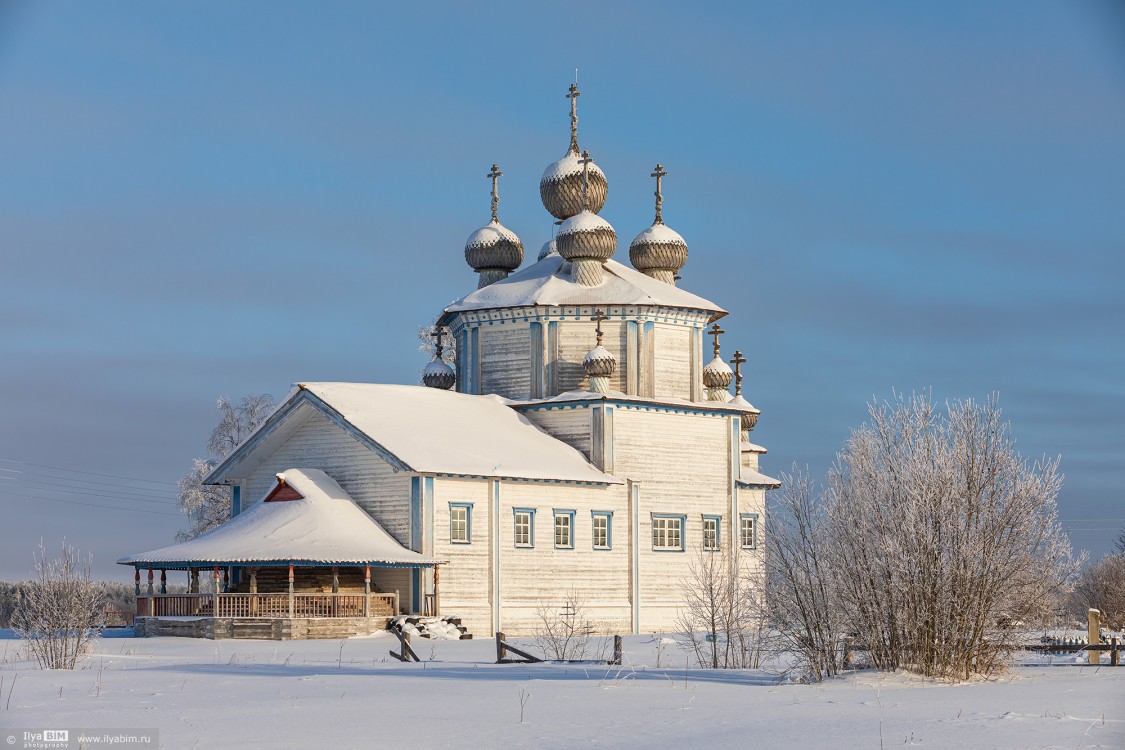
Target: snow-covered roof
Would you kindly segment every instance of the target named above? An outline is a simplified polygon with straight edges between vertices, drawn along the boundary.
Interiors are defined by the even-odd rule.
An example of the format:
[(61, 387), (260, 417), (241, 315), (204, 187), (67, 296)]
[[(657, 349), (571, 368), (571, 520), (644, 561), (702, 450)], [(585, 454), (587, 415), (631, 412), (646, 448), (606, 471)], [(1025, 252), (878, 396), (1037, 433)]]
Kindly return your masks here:
[(740, 471), (740, 477), (738, 481), (739, 487), (754, 488), (767, 488), (772, 489), (779, 488), (781, 484), (780, 480), (775, 479), (755, 470), (742, 467)]
[(702, 310), (715, 313), (714, 318), (724, 316), (727, 312), (714, 303), (677, 287), (655, 279), (611, 259), (604, 263), (604, 281), (596, 286), (585, 286), (572, 281), (571, 264), (557, 254), (549, 254), (541, 260), (499, 281), (477, 290), (445, 308), (447, 314), (463, 311), (530, 306), (611, 305), (654, 305)]
[[(473, 395), (420, 386), (356, 383), (299, 383), (284, 404), (295, 406), (307, 402), (349, 431), (399, 470), (418, 473), (615, 484), (622, 481), (599, 470), (576, 449), (548, 435), (494, 395)], [(282, 408), (208, 477), (207, 482), (218, 482), (228, 477), (239, 476), (237, 465), (253, 452), (257, 441), (264, 440), (272, 429), (279, 429), (290, 409)]]
[(321, 470), (293, 468), (278, 474), (279, 485), (284, 483), (301, 495), (302, 499), (265, 501), (259, 502), (215, 529), (188, 541), (116, 560), (119, 564), (185, 567), (191, 565), (314, 563), (319, 564), (367, 564), (401, 566), (426, 566), (444, 561), (425, 557), (403, 547), (351, 499), (339, 484)]
[(768, 452), (767, 449), (762, 446), (746, 441), (742, 441), (740, 444), (741, 450), (747, 452), (761, 453), (763, 454)]
[(632, 395), (617, 391), (611, 391), (604, 393), (586, 390), (576, 390), (562, 393), (552, 397), (537, 399), (510, 399), (506, 402), (516, 408), (534, 407), (540, 405), (548, 405), (589, 401), (608, 401), (618, 403), (629, 403), (648, 404), (687, 409), (725, 412), (731, 415), (744, 412), (759, 413), (752, 406), (748, 408), (729, 402), (707, 401), (694, 401), (687, 399), (663, 396), (656, 397)]

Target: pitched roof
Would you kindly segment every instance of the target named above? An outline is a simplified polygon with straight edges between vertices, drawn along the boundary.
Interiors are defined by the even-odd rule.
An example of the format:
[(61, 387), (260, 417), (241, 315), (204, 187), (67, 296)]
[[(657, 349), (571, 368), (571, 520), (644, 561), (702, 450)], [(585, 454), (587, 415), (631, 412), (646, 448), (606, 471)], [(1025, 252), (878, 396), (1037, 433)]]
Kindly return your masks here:
[(301, 499), (279, 499), (255, 503), (244, 512), (205, 534), (185, 542), (116, 560), (119, 564), (161, 567), (184, 567), (235, 563), (260, 564), (314, 563), (319, 564), (368, 564), (402, 566), (423, 566), (441, 562), (404, 548), (351, 499), (336, 481), (320, 470), (293, 468), (278, 474), (279, 483), (264, 495), (268, 497), (284, 484), (293, 490)]
[(652, 305), (703, 310), (715, 313), (714, 319), (725, 315), (726, 311), (712, 302), (679, 288), (655, 279), (611, 259), (604, 264), (604, 282), (591, 288), (574, 282), (571, 276), (571, 264), (553, 252), (541, 260), (497, 282), (476, 290), (445, 308), (445, 313), (485, 309), (531, 306), (606, 305)]
[(509, 406), (503, 398), (493, 395), (474, 395), (418, 386), (332, 382), (324, 383), (300, 383), (273, 416), (206, 479), (212, 483), (237, 474), (231, 473), (271, 431), (282, 429), (286, 418), (299, 405), (307, 402), (348, 431), (398, 470), (416, 473), (457, 475), (608, 484), (618, 484), (622, 481), (597, 469), (577, 450), (544, 432)]

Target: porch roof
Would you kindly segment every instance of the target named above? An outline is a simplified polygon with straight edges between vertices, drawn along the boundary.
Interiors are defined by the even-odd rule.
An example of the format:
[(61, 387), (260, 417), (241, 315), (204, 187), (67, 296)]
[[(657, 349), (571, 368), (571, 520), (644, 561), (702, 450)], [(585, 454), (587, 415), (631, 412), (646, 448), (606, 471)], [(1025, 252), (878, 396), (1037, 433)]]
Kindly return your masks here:
[[(445, 561), (426, 557), (405, 548), (354, 502), (338, 483), (321, 470), (293, 468), (278, 474), (278, 483), (257, 503), (213, 530), (185, 542), (119, 559), (117, 564), (168, 569), (230, 565), (322, 565), (345, 564), (384, 567), (428, 567)], [(277, 493), (286, 487), (295, 492)], [(296, 499), (280, 499), (289, 495)]]

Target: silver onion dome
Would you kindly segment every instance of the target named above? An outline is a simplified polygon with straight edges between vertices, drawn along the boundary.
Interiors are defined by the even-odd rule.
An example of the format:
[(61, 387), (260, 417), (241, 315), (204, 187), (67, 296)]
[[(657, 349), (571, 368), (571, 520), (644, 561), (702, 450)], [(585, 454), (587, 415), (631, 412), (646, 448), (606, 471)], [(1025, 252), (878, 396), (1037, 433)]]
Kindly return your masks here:
[(422, 377), (423, 383), (426, 387), (448, 390), (455, 384), (456, 378), (455, 372), (451, 366), (442, 360), (439, 353), (426, 366), (423, 371)]
[(559, 255), (565, 260), (573, 264), (574, 281), (585, 286), (596, 286), (603, 281), (603, 263), (614, 255), (617, 239), (614, 228), (606, 221), (588, 210), (584, 210), (563, 222), (556, 237), (556, 242)]
[(703, 383), (706, 388), (711, 389), (727, 389), (733, 380), (734, 374), (730, 367), (718, 355), (703, 368)]
[(466, 240), (465, 251), (465, 258), (470, 267), (480, 274), (478, 289), (507, 277), (511, 271), (519, 267), (523, 259), (523, 244), (516, 234), (502, 225), (498, 219), (498, 191), (497, 180), (503, 174), (494, 163), (488, 176), (492, 181), (491, 220), (488, 225), (477, 230)]
[(662, 217), (662, 206), (661, 177), (668, 175), (658, 163), (651, 176), (656, 177), (656, 208), (654, 223), (635, 237), (630, 245), (630, 261), (636, 269), (649, 276), (674, 286), (677, 274), (688, 261), (688, 246), (683, 237), (664, 224)]
[(564, 220), (576, 215), (585, 208), (596, 214), (604, 207), (608, 192), (608, 185), (604, 172), (594, 164), (588, 170), (585, 191), (583, 183), (583, 168), (577, 136), (577, 98), (581, 95), (576, 84), (572, 84), (567, 98), (571, 101), (571, 136), (568, 151), (561, 159), (547, 166), (540, 180), (540, 192), (543, 205), (556, 219)]

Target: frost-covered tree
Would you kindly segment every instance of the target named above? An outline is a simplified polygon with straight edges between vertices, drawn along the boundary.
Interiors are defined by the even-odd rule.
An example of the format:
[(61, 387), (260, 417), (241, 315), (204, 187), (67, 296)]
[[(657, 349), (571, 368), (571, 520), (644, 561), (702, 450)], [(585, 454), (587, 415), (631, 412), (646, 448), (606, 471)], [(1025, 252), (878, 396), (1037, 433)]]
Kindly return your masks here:
[(274, 408), (274, 402), (269, 394), (245, 396), (237, 405), (226, 397), (219, 397), (217, 404), (219, 418), (207, 442), (208, 457), (194, 459), (191, 469), (178, 481), (180, 510), (191, 520), (191, 528), (177, 533), (177, 539), (181, 541), (193, 538), (221, 524), (230, 518), (229, 490), (225, 487), (204, 485), (203, 480), (222, 460), (230, 454), (264, 422)]
[(1093, 608), (1100, 610), (1104, 625), (1113, 630), (1125, 630), (1125, 553), (1106, 555), (1100, 560), (1089, 565), (1084, 569), (1070, 598), (1070, 611), (1076, 616), (1084, 620), (1088, 609)]
[[(432, 359), (436, 350), (435, 335), (436, 322), (427, 326), (419, 326), (418, 333), (419, 344), (418, 350), (426, 355), (426, 362)], [(449, 365), (453, 365), (455, 361), (455, 342), (448, 328), (443, 328), (441, 333), (442, 355), (442, 360)]]
[(787, 585), (795, 610), (780, 609), (775, 616), (820, 648), (839, 655), (833, 644), (844, 631), (855, 635), (877, 669), (911, 669), (932, 676), (959, 679), (998, 671), (1020, 628), (1046, 619), (1077, 567), (1068, 540), (1057, 518), (1056, 497), (1062, 482), (1057, 459), (1029, 462), (1018, 454), (995, 398), (983, 403), (953, 402), (940, 414), (926, 396), (899, 397), (883, 405), (870, 405), (870, 422), (853, 433), (829, 474), (827, 492), (817, 501), (809, 498), (787, 508), (798, 544), (795, 553), (787, 554), (784, 544), (771, 546), (771, 574)]
[(19, 586), (18, 598), (11, 614), (12, 627), (27, 645), (28, 651), (43, 669), (74, 669), (78, 660), (89, 648), (97, 638), (104, 613), (105, 591), (97, 582), (91, 580), (91, 558), (83, 559), (78, 551), (64, 541), (61, 557), (49, 561), (44, 546), (40, 543), (34, 566), (34, 579)]

